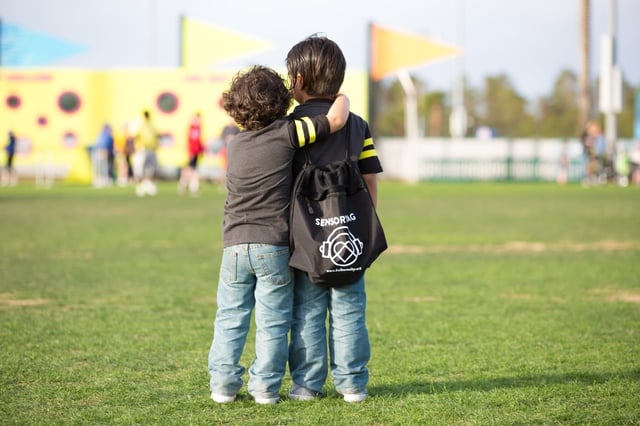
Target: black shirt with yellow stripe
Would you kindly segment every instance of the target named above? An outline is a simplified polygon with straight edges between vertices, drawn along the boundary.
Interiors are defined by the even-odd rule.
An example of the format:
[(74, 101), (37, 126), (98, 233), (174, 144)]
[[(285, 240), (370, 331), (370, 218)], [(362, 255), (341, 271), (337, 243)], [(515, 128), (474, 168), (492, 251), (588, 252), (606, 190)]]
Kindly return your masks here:
[[(338, 131), (330, 135), (324, 143), (309, 146), (304, 149), (309, 155), (315, 165), (325, 165), (344, 158), (346, 151), (345, 141), (349, 140), (352, 157), (357, 156), (359, 169), (362, 174), (376, 174), (383, 171), (381, 163), (378, 157), (368, 123), (358, 115), (351, 113), (348, 124)], [(326, 115), (332, 104), (331, 100), (318, 98), (309, 100), (295, 107), (292, 115), (297, 118), (321, 115)], [(294, 157), (294, 176), (300, 171), (305, 162), (305, 153), (297, 152)]]

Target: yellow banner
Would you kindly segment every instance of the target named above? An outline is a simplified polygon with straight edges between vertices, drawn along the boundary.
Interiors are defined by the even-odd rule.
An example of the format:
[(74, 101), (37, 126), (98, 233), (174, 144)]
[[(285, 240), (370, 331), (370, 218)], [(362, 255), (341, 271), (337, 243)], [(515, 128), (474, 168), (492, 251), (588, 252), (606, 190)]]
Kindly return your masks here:
[(181, 63), (183, 67), (196, 67), (207, 66), (217, 62), (233, 59), (266, 49), (270, 47), (270, 42), (214, 27), (199, 20), (183, 17), (181, 23)]
[(424, 37), (396, 31), (371, 24), (370, 29), (370, 68), (371, 78), (375, 81), (381, 80), (390, 74), (402, 69), (415, 67), (438, 60), (460, 55), (462, 52), (461, 48)]

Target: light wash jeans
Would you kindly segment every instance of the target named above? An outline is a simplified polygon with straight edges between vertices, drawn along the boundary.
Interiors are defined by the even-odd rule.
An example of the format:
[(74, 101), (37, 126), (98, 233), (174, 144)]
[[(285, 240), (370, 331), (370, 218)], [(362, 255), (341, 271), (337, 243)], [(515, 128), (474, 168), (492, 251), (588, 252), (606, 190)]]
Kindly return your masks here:
[(339, 288), (323, 289), (311, 283), (303, 272), (295, 270), (294, 306), (289, 353), (289, 364), (291, 376), (294, 383), (320, 393), (327, 377), (327, 343), (326, 318), (329, 313), (329, 332), (328, 337), (331, 372), (336, 390), (342, 394), (363, 393), (366, 389), (369, 376), (367, 366), (370, 356), (370, 343), (365, 321), (366, 298), (364, 277), (353, 284)]
[(290, 253), (288, 247), (262, 244), (243, 244), (224, 248), (217, 293), (217, 310), (214, 328), (214, 335), (208, 358), (208, 364), (210, 375), (210, 388), (213, 393), (225, 395), (235, 395), (242, 387), (245, 368), (239, 364), (249, 331), (252, 311), (255, 307), (256, 339), (256, 356), (249, 370), (248, 390), (253, 397), (273, 398), (278, 396), (282, 380), (286, 370), (288, 338), (292, 314), (293, 290), (293, 272), (288, 263)]

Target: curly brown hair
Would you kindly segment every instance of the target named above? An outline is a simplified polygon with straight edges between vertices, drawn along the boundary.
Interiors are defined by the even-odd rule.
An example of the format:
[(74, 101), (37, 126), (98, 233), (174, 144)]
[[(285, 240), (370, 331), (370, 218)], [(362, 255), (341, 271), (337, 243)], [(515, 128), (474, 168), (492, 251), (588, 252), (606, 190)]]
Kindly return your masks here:
[(233, 78), (230, 88), (222, 94), (222, 105), (224, 109), (235, 122), (245, 130), (259, 130), (285, 115), (291, 104), (292, 96), (281, 76), (275, 70), (257, 64), (247, 70), (238, 72)]

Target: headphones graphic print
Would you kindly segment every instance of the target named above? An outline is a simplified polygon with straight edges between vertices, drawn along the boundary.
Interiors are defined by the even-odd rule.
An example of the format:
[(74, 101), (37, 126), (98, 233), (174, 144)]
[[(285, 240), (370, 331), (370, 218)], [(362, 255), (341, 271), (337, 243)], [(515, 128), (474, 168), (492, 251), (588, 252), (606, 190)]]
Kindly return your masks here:
[(356, 262), (358, 258), (362, 253), (363, 244), (362, 241), (353, 235), (347, 226), (342, 226), (335, 229), (322, 244), (319, 249), (323, 258), (329, 258), (333, 264), (339, 267), (346, 267), (351, 265)]

